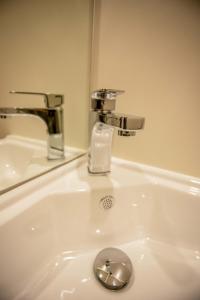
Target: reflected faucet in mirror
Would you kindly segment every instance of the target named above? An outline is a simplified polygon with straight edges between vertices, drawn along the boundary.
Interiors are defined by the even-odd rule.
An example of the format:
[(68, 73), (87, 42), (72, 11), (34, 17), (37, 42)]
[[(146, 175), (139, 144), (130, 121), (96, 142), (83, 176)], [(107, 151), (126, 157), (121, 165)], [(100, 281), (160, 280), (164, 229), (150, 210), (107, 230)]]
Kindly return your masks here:
[(24, 92), (12, 91), (9, 93), (16, 94), (31, 95), (35, 95), (44, 96), (45, 108), (30, 108), (18, 107), (6, 107), (0, 108), (0, 118), (4, 118), (16, 116), (33, 116), (38, 117), (46, 123), (47, 129), (48, 138), (47, 143), (47, 158), (50, 160), (60, 159), (64, 158), (64, 137), (63, 114), (63, 109), (62, 105), (64, 102), (64, 96), (59, 94), (44, 93)]
[(118, 135), (127, 137), (136, 135), (137, 130), (144, 129), (145, 118), (136, 116), (117, 113), (114, 113), (116, 102), (116, 96), (125, 92), (121, 90), (107, 89), (100, 89), (92, 93), (91, 105), (90, 118), (91, 135), (90, 146), (88, 157), (88, 167), (89, 173), (94, 174), (105, 174), (110, 172), (111, 164), (111, 156), (112, 140), (113, 134), (115, 127), (118, 131)]

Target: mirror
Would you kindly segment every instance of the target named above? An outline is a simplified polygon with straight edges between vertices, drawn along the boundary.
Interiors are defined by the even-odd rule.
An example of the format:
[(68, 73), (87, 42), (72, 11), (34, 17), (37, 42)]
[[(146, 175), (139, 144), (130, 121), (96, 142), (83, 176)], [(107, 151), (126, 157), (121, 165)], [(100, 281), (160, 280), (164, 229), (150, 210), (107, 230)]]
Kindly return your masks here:
[[(67, 154), (64, 160), (50, 161), (46, 160), (46, 147), (47, 135), (45, 123), (39, 118), (28, 116), (17, 116), (0, 119), (0, 190), (1, 194), (20, 183), (28, 180), (55, 167), (79, 156), (88, 148), (88, 119), (89, 85), (93, 5), (93, 0), (28, 0), (0, 0), (0, 70), (1, 74), (0, 97), (0, 107), (20, 107), (37, 108), (44, 107), (44, 102), (42, 97), (31, 95), (23, 95), (9, 94), (10, 90), (34, 92), (44, 92), (64, 94), (64, 135)], [(39, 145), (43, 148), (41, 157), (38, 151)], [(30, 164), (34, 165), (31, 171), (26, 169)]]

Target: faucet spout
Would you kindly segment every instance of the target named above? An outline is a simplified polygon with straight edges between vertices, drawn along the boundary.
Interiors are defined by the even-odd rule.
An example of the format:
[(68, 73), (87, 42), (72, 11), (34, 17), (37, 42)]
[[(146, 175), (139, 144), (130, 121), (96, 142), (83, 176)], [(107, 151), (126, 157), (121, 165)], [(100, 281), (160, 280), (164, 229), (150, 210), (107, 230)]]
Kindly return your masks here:
[(145, 118), (131, 115), (121, 114), (114, 113), (110, 112), (111, 113), (100, 113), (99, 116), (99, 120), (103, 123), (111, 126), (120, 130), (121, 131), (129, 132), (133, 132), (137, 130), (140, 130), (144, 128)]
[[(63, 109), (61, 105), (63, 101), (59, 103), (56, 98), (56, 103), (51, 93), (50, 93), (51, 98), (49, 98), (50, 100), (53, 98), (53, 104), (49, 105), (45, 105), (48, 107), (42, 108), (38, 108), (10, 107), (6, 107), (0, 108), (0, 118), (4, 118), (18, 116), (31, 116), (39, 118), (46, 124), (48, 137), (47, 148), (48, 153), (47, 157), (49, 160), (58, 159), (64, 158), (64, 139), (63, 116)], [(42, 95), (40, 93), (27, 93), (31, 94)], [(24, 92), (22, 92), (15, 92), (20, 94)], [(57, 95), (60, 97), (63, 95)], [(46, 94), (42, 94), (48, 96)]]
[(35, 108), (18, 108), (6, 107), (4, 108), (0, 108), (0, 115), (1, 117), (5, 117), (12, 116), (10, 117), (17, 116), (26, 116), (31, 115), (35, 117), (38, 117), (44, 121), (47, 127), (48, 134), (52, 134), (61, 133), (62, 130), (61, 125), (61, 119), (59, 116), (60, 113), (58, 107), (57, 109)]

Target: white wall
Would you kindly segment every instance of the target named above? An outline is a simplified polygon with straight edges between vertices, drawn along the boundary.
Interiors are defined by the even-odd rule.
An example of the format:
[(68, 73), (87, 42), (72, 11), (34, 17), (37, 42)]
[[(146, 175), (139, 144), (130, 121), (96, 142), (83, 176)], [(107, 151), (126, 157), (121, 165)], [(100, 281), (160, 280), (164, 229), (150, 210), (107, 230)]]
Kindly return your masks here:
[(93, 66), (93, 79), (92, 88), (112, 88), (123, 89), (127, 92), (118, 98), (117, 109), (120, 112), (146, 116), (146, 128), (134, 138), (115, 137), (113, 154), (120, 157), (193, 175), (200, 176), (200, 53), (200, 2), (195, 0), (111, 0), (96, 0), (95, 32)]

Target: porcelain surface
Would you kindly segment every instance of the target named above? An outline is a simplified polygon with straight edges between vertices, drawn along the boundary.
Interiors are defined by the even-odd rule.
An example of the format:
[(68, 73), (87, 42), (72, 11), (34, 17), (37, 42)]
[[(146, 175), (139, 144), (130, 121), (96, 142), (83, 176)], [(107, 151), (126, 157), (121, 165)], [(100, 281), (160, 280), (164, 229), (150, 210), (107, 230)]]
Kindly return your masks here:
[[(88, 174), (87, 169), (86, 158), (81, 158), (27, 184), (1, 196), (0, 207), (0, 264), (1, 268), (0, 285), (0, 300), (37, 300), (92, 299), (155, 300), (200, 300), (200, 179), (182, 175), (142, 165), (114, 159), (112, 165), (112, 172), (106, 176), (92, 176)], [(105, 247), (115, 247), (121, 249), (128, 255), (132, 262), (134, 273), (128, 286), (121, 291), (115, 292), (107, 290), (97, 282), (93, 273), (93, 263), (97, 254)], [(111, 207), (106, 210), (103, 200), (107, 196), (112, 200)]]
[[(53, 160), (51, 161), (47, 160), (47, 146), (45, 142), (38, 140), (26, 138), (19, 136), (12, 135), (8, 135), (6, 138), (0, 139), (0, 191), (4, 190), (11, 186), (35, 176), (52, 168), (58, 164), (62, 163), (62, 160)], [(69, 160), (78, 155), (82, 151), (77, 149), (66, 147), (65, 150), (65, 160)]]

